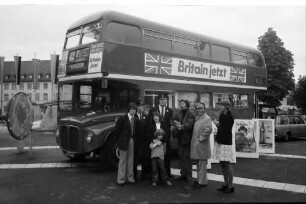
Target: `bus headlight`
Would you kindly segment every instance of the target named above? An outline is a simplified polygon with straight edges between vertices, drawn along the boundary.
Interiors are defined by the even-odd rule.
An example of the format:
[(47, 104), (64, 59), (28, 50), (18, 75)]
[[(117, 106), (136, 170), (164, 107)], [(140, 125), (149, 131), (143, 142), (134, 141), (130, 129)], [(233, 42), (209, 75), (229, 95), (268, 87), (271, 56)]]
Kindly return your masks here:
[(93, 132), (89, 131), (88, 131), (86, 135), (86, 140), (89, 144), (91, 142), (94, 135)]

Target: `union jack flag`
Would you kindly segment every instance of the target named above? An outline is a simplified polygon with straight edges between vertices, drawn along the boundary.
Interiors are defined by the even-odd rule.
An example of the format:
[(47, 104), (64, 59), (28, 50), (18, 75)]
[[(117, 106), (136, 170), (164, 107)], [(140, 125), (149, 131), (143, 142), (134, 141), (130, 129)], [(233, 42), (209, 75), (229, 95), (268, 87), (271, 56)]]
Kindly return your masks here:
[(157, 54), (153, 54), (145, 53), (145, 73), (158, 74), (167, 75), (171, 75), (172, 65), (172, 58), (170, 57), (164, 56)]
[(246, 69), (242, 68), (239, 68), (231, 67), (230, 77), (230, 81), (233, 82), (246, 83)]

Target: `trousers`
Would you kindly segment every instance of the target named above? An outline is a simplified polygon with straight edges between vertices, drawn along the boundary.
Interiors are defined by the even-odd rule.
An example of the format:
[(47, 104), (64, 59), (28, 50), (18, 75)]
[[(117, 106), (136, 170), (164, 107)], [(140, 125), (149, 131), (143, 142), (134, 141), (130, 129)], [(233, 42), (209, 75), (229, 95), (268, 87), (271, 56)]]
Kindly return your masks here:
[(164, 160), (163, 160), (158, 157), (154, 157), (153, 159), (152, 157), (152, 180), (153, 182), (157, 182), (158, 180), (158, 174), (160, 171), (161, 181), (163, 181), (164, 182), (168, 180), (168, 176), (166, 170), (164, 162)]
[(181, 145), (180, 143), (178, 151), (179, 156), (180, 172), (181, 176), (183, 177), (192, 178), (192, 163), (190, 157), (190, 144), (186, 145)]
[(205, 159), (201, 160), (197, 160), (197, 175), (198, 183), (201, 184), (207, 184), (207, 160)]
[(119, 150), (120, 154), (120, 157), (118, 167), (117, 183), (120, 184), (124, 183), (127, 181), (131, 182), (135, 182), (134, 177), (133, 167), (134, 153), (134, 140), (132, 137), (129, 142), (129, 145), (127, 151)]

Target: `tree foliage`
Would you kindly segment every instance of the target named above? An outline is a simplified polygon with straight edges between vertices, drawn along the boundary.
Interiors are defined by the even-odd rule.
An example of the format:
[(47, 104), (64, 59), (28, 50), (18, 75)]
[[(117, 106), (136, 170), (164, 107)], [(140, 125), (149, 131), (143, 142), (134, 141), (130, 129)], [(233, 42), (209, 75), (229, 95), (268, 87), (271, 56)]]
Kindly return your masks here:
[(265, 59), (266, 66), (267, 70), (267, 91), (263, 92), (259, 95), (259, 99), (265, 103), (277, 106), (281, 105), (280, 101), (290, 92), (288, 91), (293, 91), (295, 86), (294, 81), (294, 76), (293, 72), (294, 64), (293, 54), (288, 50), (284, 48), (284, 44), (280, 38), (277, 35), (276, 31), (273, 30), (273, 28), (268, 28), (268, 31), (262, 36), (258, 37), (258, 48), (262, 53)]
[(300, 109), (303, 114), (306, 114), (306, 76), (300, 76), (298, 80), (298, 82), (295, 91), (293, 93), (293, 98), (295, 102), (295, 103), (299, 109)]

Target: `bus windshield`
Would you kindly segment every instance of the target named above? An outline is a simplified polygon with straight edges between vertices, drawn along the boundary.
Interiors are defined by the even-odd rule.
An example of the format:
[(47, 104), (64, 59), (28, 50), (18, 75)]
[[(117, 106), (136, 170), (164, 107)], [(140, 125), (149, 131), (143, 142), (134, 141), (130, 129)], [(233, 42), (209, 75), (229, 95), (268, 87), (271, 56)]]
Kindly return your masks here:
[(130, 100), (137, 100), (139, 96), (137, 86), (132, 84), (113, 80), (109, 81), (107, 87), (101, 88), (101, 80), (94, 80), (92, 81), (82, 81), (71, 83), (64, 83), (60, 85), (59, 90), (59, 110), (62, 112), (67, 112), (75, 110), (78, 111), (109, 112), (120, 111), (125, 110), (127, 105)]
[(66, 36), (66, 44), (65, 49), (67, 49), (75, 47), (79, 45), (83, 45), (85, 44), (97, 42), (100, 40), (100, 36), (102, 25), (102, 23), (101, 22), (97, 22), (82, 27), (72, 31), (68, 32)]

